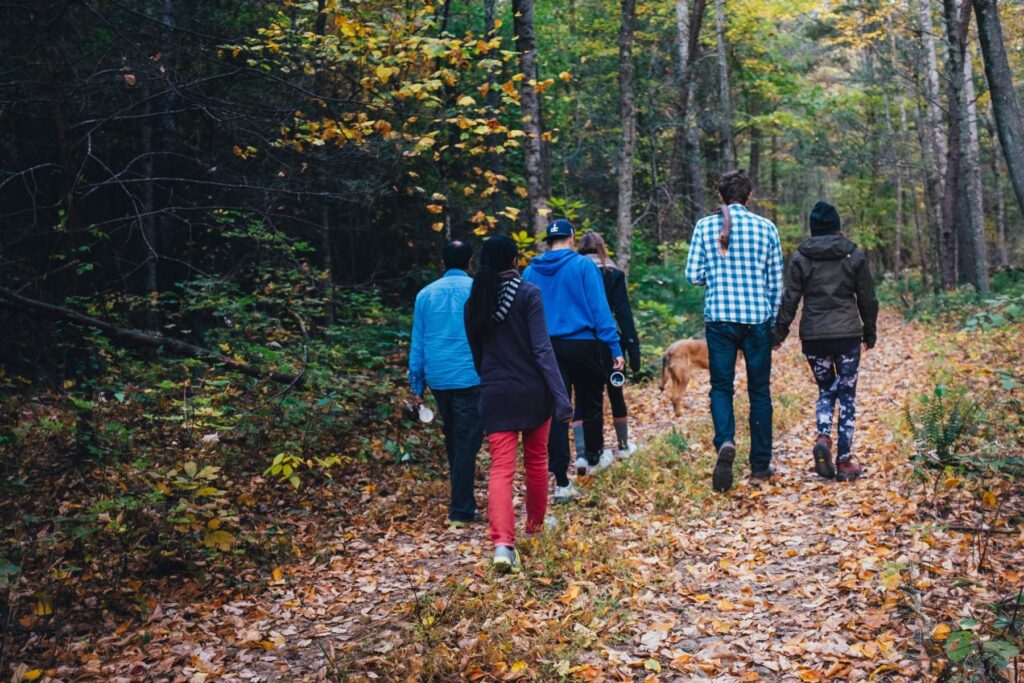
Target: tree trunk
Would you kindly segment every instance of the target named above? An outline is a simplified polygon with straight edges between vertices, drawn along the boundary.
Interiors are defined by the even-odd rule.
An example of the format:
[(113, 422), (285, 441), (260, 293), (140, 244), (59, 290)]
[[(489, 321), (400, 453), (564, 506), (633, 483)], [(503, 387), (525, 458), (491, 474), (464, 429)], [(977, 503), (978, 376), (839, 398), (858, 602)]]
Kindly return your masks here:
[(726, 49), (725, 24), (725, 0), (715, 0), (717, 48), (717, 62), (719, 78), (720, 118), (720, 135), (722, 172), (733, 170), (735, 156), (733, 148), (732, 121), (733, 116), (732, 110)]
[(1004, 269), (1009, 267), (1009, 247), (1006, 234), (1006, 209), (1000, 160), (998, 154), (991, 154), (991, 167), (994, 180), (993, 185), (993, 191), (996, 209), (996, 230), (998, 237), (998, 243), (999, 267)]
[(924, 85), (928, 126), (931, 133), (931, 143), (934, 162), (934, 172), (938, 182), (939, 194), (941, 194), (941, 184), (945, 173), (946, 149), (946, 142), (942, 134), (942, 114), (940, 100), (940, 91), (936, 52), (934, 27), (930, 0), (917, 0), (922, 44), (924, 55)]
[[(922, 252), (922, 271), (931, 271), (936, 288), (941, 285), (939, 246), (941, 231), (940, 198), (936, 196), (935, 177), (931, 174), (934, 167), (931, 157), (934, 152), (931, 142), (926, 116), (920, 104), (920, 98), (914, 97), (914, 127), (917, 132), (921, 161), (919, 166), (924, 194), (925, 217), (927, 222), (928, 248)], [(920, 76), (919, 71), (914, 76)]]
[[(499, 234), (506, 233), (504, 220), (496, 214), (503, 208), (502, 197), (504, 193), (503, 168), (501, 156), (494, 150), (501, 142), (501, 135), (496, 133), (488, 136), (487, 141), (488, 152), (486, 157), (487, 169), (491, 175), (488, 179), (490, 211), (497, 220), (496, 229)], [(486, 99), (487, 113), (488, 119), (498, 119), (500, 110), (501, 100), (499, 81), (500, 66), (488, 69), (487, 77), (488, 89)], [(484, 40), (489, 42), (496, 37), (496, 0), (485, 0), (484, 13)], [(495, 56), (496, 51), (488, 47), (488, 57)]]
[[(691, 123), (687, 129), (686, 153), (689, 161), (688, 165), (689, 185), (689, 195), (691, 203), (691, 215), (695, 218), (695, 222), (706, 213), (705, 203), (707, 178), (701, 146), (701, 140), (700, 131), (695, 117), (691, 117)], [(694, 83), (691, 79), (690, 88), (694, 90)], [(684, 237), (688, 240), (690, 236), (689, 231)]]
[(941, 261), (942, 283), (945, 288), (955, 287), (957, 267), (956, 253), (957, 245), (957, 203), (962, 160), (963, 61), (965, 53), (967, 28), (969, 16), (965, 11), (971, 8), (965, 0), (958, 4), (957, 0), (943, 0), (948, 47), (947, 66), (947, 104), (949, 119), (947, 142), (946, 172), (943, 190), (940, 254)]
[(969, 228), (966, 232), (962, 231), (961, 250), (964, 254), (964, 259), (961, 267), (965, 275), (978, 292), (982, 294), (988, 294), (988, 268), (984, 218), (979, 135), (971, 53), (969, 51), (965, 54), (963, 75), (964, 79), (964, 161), (967, 190), (965, 197), (969, 215), (969, 224), (961, 227)]
[(525, 76), (520, 82), (520, 95), (523, 130), (525, 134), (524, 157), (529, 207), (528, 221), (535, 234), (542, 235), (549, 221), (549, 199), (546, 188), (550, 187), (550, 181), (545, 179), (545, 169), (543, 147), (543, 130), (541, 120), (541, 100), (536, 88), (538, 80), (538, 70), (534, 26), (534, 0), (513, 0), (512, 5), (513, 10), (516, 48), (519, 55), (520, 70)]
[(772, 221), (778, 223), (779, 190), (778, 183), (778, 139), (777, 134), (773, 133), (771, 137), (770, 175), (769, 182), (771, 201), (771, 213)]
[(622, 132), (618, 178), (618, 201), (616, 225), (617, 245), (617, 264), (628, 275), (631, 253), (631, 242), (633, 229), (632, 206), (634, 171), (634, 159), (636, 143), (636, 111), (634, 95), (634, 82), (633, 47), (636, 18), (635, 0), (622, 0), (619, 39), (619, 69), (620, 113)]
[(750, 142), (748, 172), (755, 193), (752, 198), (757, 199), (757, 192), (760, 188), (760, 167), (762, 148), (762, 135), (761, 131), (758, 127), (754, 126), (750, 128)]
[[(904, 147), (907, 134), (907, 119), (903, 99), (898, 92), (894, 96), (899, 111), (900, 119), (899, 138), (893, 134), (888, 99), (886, 103), (886, 117), (893, 143), (892, 147), (895, 167), (896, 195), (895, 238), (893, 264), (893, 270), (897, 277), (901, 274), (902, 266), (903, 237), (905, 220), (904, 211)], [(898, 55), (891, 15), (887, 18), (890, 46), (890, 58), (893, 65), (898, 64)]]
[[(686, 168), (688, 136), (692, 120), (689, 104), (692, 100), (693, 64), (698, 53), (698, 39), (707, 0), (694, 0), (691, 8), (689, 0), (675, 0), (677, 63), (677, 95), (672, 150), (667, 174), (661, 186), (662, 202), (659, 207), (658, 224), (659, 233), (669, 243), (681, 238), (684, 225), (688, 223), (686, 213), (693, 203), (692, 196), (683, 183)], [(680, 207), (680, 196), (690, 194), (689, 208)]]
[(996, 0), (974, 0), (973, 4), (978, 24), (978, 32), (998, 135), (1015, 195), (1020, 209), (1024, 214), (1024, 117), (1014, 89), (1012, 74), (1007, 57)]
[[(0, 287), (0, 305), (19, 309), (23, 311), (66, 321), (98, 330), (110, 339), (135, 347), (155, 349), (163, 353), (170, 353), (203, 359), (208, 362), (222, 364), (247, 376), (292, 385), (301, 385), (304, 380), (305, 369), (297, 374), (280, 372), (244, 362), (219, 352), (166, 336), (123, 327), (86, 315), (74, 309), (29, 298)], [(305, 333), (305, 328), (300, 320), (298, 321)]]

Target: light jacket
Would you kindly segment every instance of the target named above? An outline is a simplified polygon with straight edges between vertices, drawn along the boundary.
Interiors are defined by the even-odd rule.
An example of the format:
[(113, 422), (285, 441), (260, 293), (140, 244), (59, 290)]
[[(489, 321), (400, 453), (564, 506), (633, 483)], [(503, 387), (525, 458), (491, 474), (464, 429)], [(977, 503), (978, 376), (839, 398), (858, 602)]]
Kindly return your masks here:
[(469, 296), (473, 280), (466, 272), (454, 268), (447, 271), (444, 276), (422, 289), (416, 297), (409, 361), (409, 383), (414, 394), (422, 395), (426, 386), (432, 389), (460, 389), (479, 386), (480, 380), (475, 369), (463, 321), (465, 303)]

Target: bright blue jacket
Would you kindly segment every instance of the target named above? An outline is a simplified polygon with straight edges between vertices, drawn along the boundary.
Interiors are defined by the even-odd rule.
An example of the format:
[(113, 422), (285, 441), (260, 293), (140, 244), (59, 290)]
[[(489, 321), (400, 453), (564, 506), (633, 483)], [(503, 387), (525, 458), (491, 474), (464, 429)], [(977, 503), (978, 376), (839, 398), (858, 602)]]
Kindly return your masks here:
[(444, 276), (422, 289), (416, 297), (409, 361), (409, 383), (414, 394), (421, 396), (426, 386), (436, 390), (469, 388), (480, 385), (480, 379), (475, 369), (464, 326), (464, 308), (470, 293), (473, 280), (462, 270), (452, 268)]
[(537, 285), (541, 290), (548, 331), (552, 338), (573, 339), (597, 339), (608, 345), (614, 358), (622, 356), (618, 331), (605, 294), (603, 280), (598, 268), (590, 259), (570, 249), (559, 249), (547, 252), (533, 259), (523, 274), (523, 279)]

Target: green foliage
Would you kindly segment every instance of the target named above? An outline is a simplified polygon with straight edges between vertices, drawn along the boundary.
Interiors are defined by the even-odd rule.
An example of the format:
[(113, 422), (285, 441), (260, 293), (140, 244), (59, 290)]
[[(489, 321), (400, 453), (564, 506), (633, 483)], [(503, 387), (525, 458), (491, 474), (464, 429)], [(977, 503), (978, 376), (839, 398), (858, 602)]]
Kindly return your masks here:
[(964, 388), (951, 389), (946, 385), (937, 385), (932, 395), (918, 396), (918, 406), (913, 408), (909, 402), (904, 406), (904, 421), (911, 431), (918, 446), (918, 457), (927, 458), (934, 456), (942, 467), (957, 464), (960, 446), (977, 430), (981, 409), (979, 403), (970, 397)]
[(704, 328), (703, 315), (704, 288), (688, 285), (685, 279), (685, 267), (689, 244), (682, 242), (656, 247), (653, 243), (638, 239), (633, 246), (633, 262), (630, 275), (630, 297), (637, 326), (640, 333), (645, 367), (648, 373), (659, 372), (661, 356), (671, 343), (681, 338), (702, 337)]

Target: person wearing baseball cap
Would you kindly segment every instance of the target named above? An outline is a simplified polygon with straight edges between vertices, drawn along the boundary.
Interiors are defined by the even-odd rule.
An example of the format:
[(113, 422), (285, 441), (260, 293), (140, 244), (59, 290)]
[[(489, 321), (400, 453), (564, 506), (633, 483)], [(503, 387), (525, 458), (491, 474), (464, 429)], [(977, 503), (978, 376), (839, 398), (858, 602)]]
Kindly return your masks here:
[[(614, 460), (611, 451), (605, 451), (603, 441), (603, 393), (608, 370), (603, 363), (604, 345), (611, 351), (613, 370), (621, 370), (625, 365), (617, 327), (606, 298), (601, 274), (593, 261), (575, 252), (575, 229), (570, 221), (560, 218), (549, 225), (545, 237), (549, 250), (534, 259), (523, 273), (523, 279), (540, 287), (548, 331), (563, 381), (571, 397), (575, 393), (576, 413), (584, 424), (584, 456), (576, 459), (577, 474), (581, 475), (607, 467)], [(577, 492), (567, 477), (570, 455), (568, 423), (552, 421), (548, 446), (549, 468), (557, 479), (552, 501), (560, 503), (576, 498)]]

